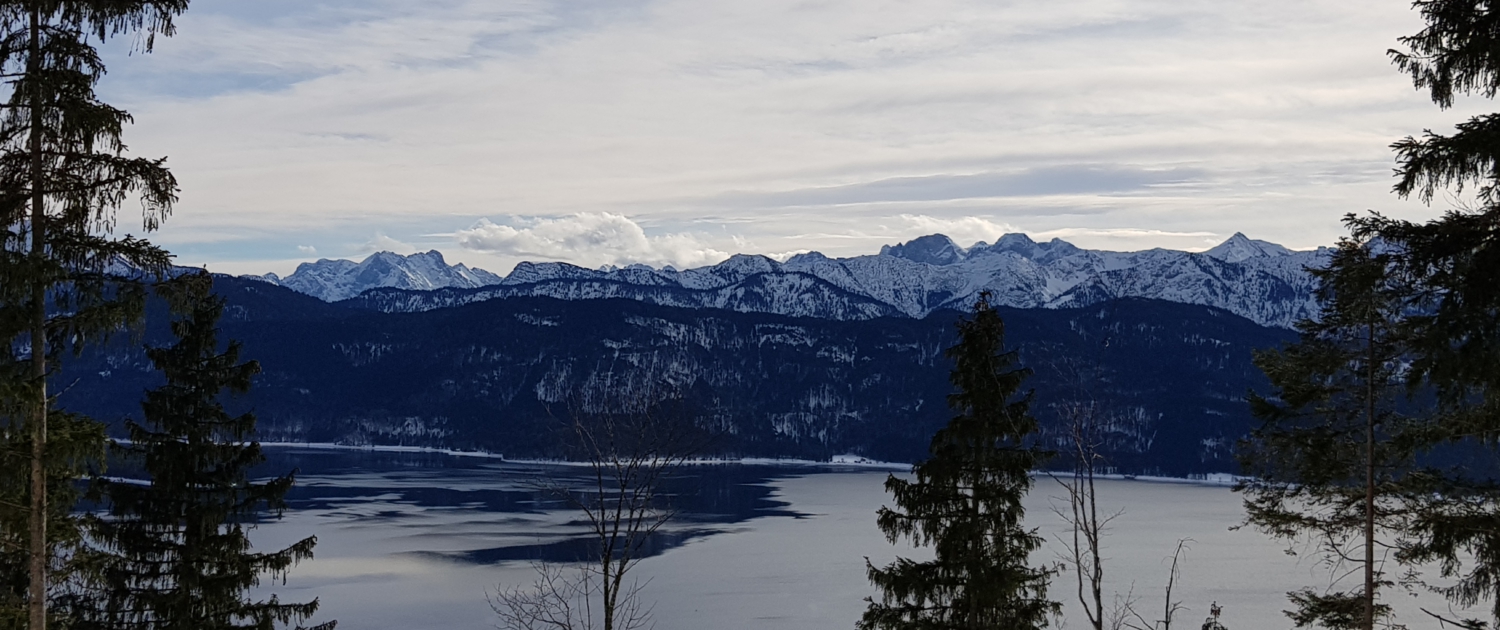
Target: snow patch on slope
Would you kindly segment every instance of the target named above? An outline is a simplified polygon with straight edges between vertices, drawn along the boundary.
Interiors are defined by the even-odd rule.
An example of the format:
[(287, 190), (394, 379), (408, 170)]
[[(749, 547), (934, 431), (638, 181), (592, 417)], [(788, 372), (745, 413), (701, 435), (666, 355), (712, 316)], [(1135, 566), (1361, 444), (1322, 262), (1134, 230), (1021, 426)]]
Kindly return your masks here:
[(470, 268), (462, 264), (449, 266), (439, 251), (431, 251), (404, 256), (390, 252), (378, 252), (357, 263), (347, 260), (321, 259), (315, 262), (301, 264), (294, 272), (284, 279), (272, 274), (261, 276), (246, 276), (282, 286), (328, 301), (335, 301), (352, 297), (372, 288), (383, 287), (417, 290), (432, 290), (451, 287), (462, 288), (474, 288), (501, 283), (502, 277), (484, 270)]
[(981, 292), (989, 291), (998, 304), (1022, 308), (1074, 308), (1118, 298), (1149, 298), (1221, 308), (1268, 326), (1287, 327), (1316, 313), (1315, 283), (1306, 268), (1326, 265), (1328, 250), (1297, 251), (1237, 234), (1203, 254), (1161, 249), (1133, 252), (1085, 250), (1057, 238), (1040, 244), (1023, 234), (1006, 234), (996, 241), (963, 248), (941, 233), (882, 248), (879, 254), (834, 259), (812, 251), (781, 262), (764, 256), (738, 254), (716, 265), (683, 270), (636, 265), (590, 269), (564, 263), (521, 263), (505, 278), (482, 270), (447, 265), (438, 251), (403, 256), (382, 251), (358, 263), (343, 259), (305, 263), (285, 279), (270, 275), (255, 277), (330, 301), (352, 298), (372, 289), (449, 290), (445, 293), (373, 296), (368, 307), (392, 311), (428, 310), (488, 299), (532, 295), (572, 299), (628, 298), (671, 306), (714, 308), (838, 319), (858, 319), (895, 315), (922, 317), (940, 309), (969, 307)]

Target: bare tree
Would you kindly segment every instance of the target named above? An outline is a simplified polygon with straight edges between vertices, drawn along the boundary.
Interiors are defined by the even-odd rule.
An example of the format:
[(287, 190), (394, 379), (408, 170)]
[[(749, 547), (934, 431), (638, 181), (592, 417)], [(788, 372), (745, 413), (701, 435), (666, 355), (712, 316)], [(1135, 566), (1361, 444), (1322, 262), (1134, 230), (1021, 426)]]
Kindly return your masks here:
[(627, 576), (644, 557), (648, 543), (675, 515), (662, 490), (669, 474), (704, 446), (703, 434), (681, 409), (665, 410), (662, 402), (628, 405), (624, 409), (604, 410), (584, 403), (575, 402), (564, 427), (565, 456), (586, 466), (588, 479), (581, 484), (552, 481), (541, 482), (543, 490), (565, 500), (572, 508), (581, 511), (596, 555), (572, 567), (537, 562), (537, 578), (530, 588), (501, 588), (489, 601), (500, 619), (498, 627), (507, 630), (637, 630), (649, 625), (651, 607), (643, 604), (641, 595), (644, 584)]
[[(488, 599), (491, 606), (500, 619), (496, 627), (508, 630), (580, 630), (596, 628), (603, 623), (603, 617), (596, 614), (596, 600), (602, 600), (601, 583), (598, 572), (590, 565), (566, 565), (539, 562), (532, 564), (537, 577), (530, 587), (516, 586), (502, 589)], [(614, 626), (623, 630), (642, 628), (649, 624), (649, 608), (644, 608), (638, 594), (642, 584), (633, 581), (627, 591), (616, 599), (619, 603), (614, 613)]]
[(1124, 595), (1115, 592), (1108, 620), (1108, 630), (1128, 630), (1128, 625), (1134, 613), (1134, 608), (1139, 599), (1134, 593), (1134, 583)]
[[(1101, 515), (1097, 501), (1095, 480), (1103, 465), (1103, 442), (1100, 406), (1095, 400), (1062, 402), (1054, 407), (1064, 424), (1061, 442), (1073, 467), (1071, 476), (1051, 475), (1065, 491), (1067, 502), (1066, 508), (1054, 502), (1051, 509), (1069, 526), (1066, 533), (1057, 537), (1062, 547), (1061, 559), (1074, 573), (1078, 600), (1083, 608), (1090, 627), (1096, 630), (1105, 630), (1107, 621), (1111, 629), (1118, 630), (1122, 621), (1120, 599), (1116, 598), (1115, 613), (1106, 618), (1103, 589), (1104, 571), (1101, 550), (1103, 537), (1110, 522), (1123, 514), (1124, 509)], [(1128, 595), (1125, 599), (1127, 608), (1131, 599)]]
[(1138, 599), (1133, 586), (1123, 595), (1115, 592), (1111, 606), (1105, 607), (1102, 539), (1107, 534), (1109, 524), (1124, 513), (1124, 509), (1102, 513), (1098, 505), (1095, 481), (1105, 468), (1104, 448), (1111, 417), (1101, 411), (1097, 401), (1074, 401), (1054, 406), (1064, 425), (1064, 432), (1058, 441), (1074, 467), (1071, 476), (1051, 475), (1065, 491), (1067, 506), (1054, 503), (1052, 509), (1068, 526), (1064, 534), (1058, 535), (1062, 562), (1074, 571), (1078, 600), (1084, 610), (1088, 625), (1095, 630), (1170, 630), (1177, 613), (1183, 610), (1182, 601), (1173, 599), (1173, 592), (1181, 573), (1181, 564), (1191, 539), (1179, 539), (1170, 560), (1170, 567), (1164, 590), (1163, 607), (1160, 619), (1149, 621), (1137, 610)]
[[(1114, 592), (1110, 607), (1105, 606), (1103, 539), (1113, 521), (1124, 514), (1124, 509), (1102, 513), (1098, 504), (1096, 479), (1109, 471), (1106, 453), (1149, 448), (1150, 438), (1142, 409), (1108, 409), (1097, 397), (1097, 387), (1104, 381), (1099, 356), (1091, 360), (1059, 362), (1053, 366), (1073, 388), (1072, 398), (1052, 405), (1056, 420), (1050, 432), (1050, 444), (1057, 447), (1072, 468), (1071, 474), (1051, 474), (1064, 490), (1066, 505), (1054, 501), (1052, 511), (1068, 526), (1058, 538), (1061, 559), (1074, 573), (1078, 601), (1084, 610), (1088, 625), (1095, 630), (1170, 630), (1176, 614), (1184, 609), (1181, 600), (1173, 600), (1173, 592), (1180, 575), (1183, 556), (1191, 539), (1179, 539), (1171, 556), (1160, 618), (1150, 622), (1136, 609), (1139, 602), (1133, 584), (1125, 594)], [(1110, 345), (1106, 338), (1095, 349), (1101, 355)]]
[(1173, 600), (1173, 592), (1176, 582), (1180, 576), (1182, 557), (1192, 539), (1185, 538), (1179, 539), (1173, 553), (1170, 557), (1170, 567), (1167, 581), (1164, 590), (1163, 609), (1162, 618), (1155, 621), (1148, 621), (1127, 603), (1126, 614), (1133, 620), (1124, 622), (1124, 627), (1133, 630), (1170, 630), (1176, 614), (1184, 609), (1181, 600)]

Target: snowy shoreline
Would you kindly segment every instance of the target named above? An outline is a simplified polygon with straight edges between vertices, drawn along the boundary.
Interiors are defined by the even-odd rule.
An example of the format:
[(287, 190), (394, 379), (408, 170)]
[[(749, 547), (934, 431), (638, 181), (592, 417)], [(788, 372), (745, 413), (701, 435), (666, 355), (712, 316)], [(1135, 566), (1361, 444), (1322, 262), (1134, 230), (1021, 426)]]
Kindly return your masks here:
[[(290, 442), (262, 442), (261, 447), (293, 449), (436, 454), (497, 460), (513, 464), (567, 466), (587, 466), (587, 462), (545, 459), (521, 459), (507, 458), (503, 454), (485, 451), (469, 451), (435, 447), (388, 445), (352, 445), (322, 442), (316, 443)], [(854, 467), (885, 470), (910, 470), (911, 464), (875, 461), (855, 455), (840, 455), (827, 462), (801, 459), (759, 458), (693, 458), (682, 462), (683, 466), (706, 465), (726, 465), (730, 464), (747, 465), (800, 467)]]
[[(587, 462), (541, 459), (510, 459), (499, 453), (483, 451), (469, 451), (435, 447), (389, 445), (353, 445), (332, 443), (276, 442), (262, 442), (261, 446), (265, 448), (435, 454), (495, 460), (511, 464), (561, 466), (587, 466)], [(852, 468), (901, 472), (911, 471), (911, 464), (873, 460), (856, 455), (838, 455), (829, 461), (771, 458), (697, 458), (683, 462), (683, 466), (710, 465), (744, 465), (801, 468)], [(1096, 474), (1095, 479), (1229, 487), (1240, 481), (1242, 477), (1226, 473), (1210, 473), (1200, 477), (1174, 477), (1147, 475)], [(1034, 471), (1033, 475), (1039, 480), (1045, 477), (1066, 477), (1046, 471)]]

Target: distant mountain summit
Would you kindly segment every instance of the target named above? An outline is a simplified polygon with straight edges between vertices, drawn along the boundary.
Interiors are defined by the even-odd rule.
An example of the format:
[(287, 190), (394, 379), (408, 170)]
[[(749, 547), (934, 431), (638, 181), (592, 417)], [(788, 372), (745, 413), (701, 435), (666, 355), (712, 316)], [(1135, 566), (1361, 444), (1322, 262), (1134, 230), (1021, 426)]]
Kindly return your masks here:
[(902, 244), (882, 246), (880, 255), (897, 257), (916, 262), (937, 265), (949, 265), (964, 261), (966, 251), (945, 235), (935, 234), (917, 238)]
[(347, 260), (321, 259), (315, 262), (300, 264), (294, 272), (285, 278), (280, 278), (274, 273), (251, 277), (289, 288), (330, 302), (350, 298), (373, 288), (388, 288), (425, 291), (447, 288), (474, 288), (501, 283), (502, 277), (484, 270), (470, 268), (462, 264), (448, 265), (440, 251), (431, 251), (404, 256), (390, 252), (378, 252), (357, 263)]
[(588, 269), (564, 263), (521, 263), (506, 277), (460, 265), (448, 266), (437, 251), (403, 257), (383, 251), (357, 263), (345, 260), (305, 263), (284, 280), (271, 275), (256, 277), (329, 301), (349, 299), (355, 306), (387, 312), (423, 311), (489, 300), (523, 296), (544, 296), (570, 300), (622, 298), (669, 306), (724, 309), (830, 319), (863, 319), (886, 316), (924, 317), (938, 310), (969, 308), (981, 291), (989, 291), (999, 305), (1021, 308), (1077, 308), (1121, 298), (1144, 298), (1218, 307), (1267, 326), (1286, 327), (1316, 314), (1315, 283), (1306, 268), (1325, 265), (1329, 250), (1297, 251), (1237, 234), (1204, 253), (1159, 249), (1136, 252), (1085, 250), (1057, 238), (1040, 244), (1023, 234), (1005, 234), (993, 244), (981, 242), (965, 249), (943, 234), (933, 234), (882, 248), (879, 254), (837, 259), (812, 251), (781, 262), (763, 256), (738, 254), (716, 265), (685, 270), (634, 265), (621, 268)]
[(1264, 241), (1250, 239), (1243, 234), (1237, 232), (1226, 241), (1202, 253), (1227, 262), (1238, 263), (1251, 258), (1293, 256), (1294, 252), (1280, 245)]

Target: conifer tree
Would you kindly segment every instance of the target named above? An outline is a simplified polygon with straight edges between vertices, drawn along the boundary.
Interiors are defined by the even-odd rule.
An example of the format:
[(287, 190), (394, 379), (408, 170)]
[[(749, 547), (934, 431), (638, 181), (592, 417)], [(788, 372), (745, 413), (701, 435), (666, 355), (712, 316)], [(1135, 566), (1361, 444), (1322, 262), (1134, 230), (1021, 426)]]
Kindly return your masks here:
[[(79, 489), (77, 480), (85, 476), (95, 464), (103, 460), (105, 445), (104, 426), (98, 422), (54, 408), (49, 411), (49, 441), (45, 468), (48, 497), (49, 543), (57, 552), (57, 576), (70, 575), (77, 572), (81, 539), (74, 508)], [(27, 627), (29, 578), (27, 567), (28, 550), (24, 536), (28, 528), (29, 512), (19, 507), (27, 505), (29, 495), (31, 443), (24, 426), (19, 423), (0, 423), (0, 504), (10, 508), (0, 510), (0, 558), (0, 628), (23, 628)]]
[[(1356, 238), (1382, 240), (1396, 253), (1395, 272), (1412, 286), (1411, 313), (1405, 320), (1412, 348), (1408, 387), (1436, 395), (1437, 417), (1423, 443), (1430, 448), (1481, 445), (1493, 454), (1500, 445), (1500, 114), (1485, 114), (1458, 124), (1452, 134), (1425, 133), (1393, 143), (1398, 163), (1396, 194), (1429, 203), (1440, 194), (1474, 194), (1438, 219), (1424, 223), (1395, 220), (1375, 214), (1352, 221)], [(1409, 484), (1406, 508), (1412, 515), (1400, 558), (1409, 562), (1434, 562), (1452, 583), (1442, 589), (1452, 602), (1466, 607), (1488, 600), (1492, 619), (1500, 622), (1500, 486), (1494, 466), (1477, 469), (1458, 467), (1424, 470), (1412, 480), (1424, 482), (1426, 487)], [(1418, 0), (1412, 4), (1426, 22), (1421, 32), (1399, 39), (1403, 49), (1388, 51), (1394, 63), (1443, 110), (1451, 107), (1459, 96), (1495, 97), (1500, 87), (1500, 4), (1492, 0)], [(1477, 620), (1456, 620), (1475, 628)]]
[[(5, 493), (25, 501), (25, 530), (16, 529), (19, 520), (11, 512), (0, 515), (1, 536), (10, 552), (15, 541), (25, 540), (27, 628), (42, 630), (48, 625), (47, 598), (51, 565), (73, 554), (55, 544), (77, 538), (68, 520), (56, 518), (72, 505), (49, 500), (49, 490), (68, 483), (48, 475), (71, 476), (79, 467), (66, 463), (75, 455), (98, 450), (103, 434), (73, 426), (76, 417), (49, 428), (52, 401), (46, 382), (62, 352), (103, 338), (141, 317), (145, 292), (138, 280), (163, 274), (170, 263), (166, 252), (134, 237), (114, 238), (115, 209), (130, 196), (143, 202), (145, 230), (155, 229), (176, 199), (176, 183), (161, 160), (126, 158), (120, 134), (130, 115), (97, 100), (93, 87), (106, 71), (93, 44), (126, 32), (141, 33), (140, 49), (149, 50), (156, 34), (171, 35), (173, 17), (185, 9), (189, 0), (6, 0), (0, 3), (0, 70), (9, 91), (0, 107), (0, 335), (9, 351), (0, 355), (0, 412), (4, 417), (7, 455), (23, 441), (30, 452), (23, 463), (8, 459), (4, 466), (23, 465), (29, 472), (25, 489), (6, 488)], [(15, 504), (2, 504), (0, 512), (19, 510)], [(58, 442), (58, 438), (81, 439), (80, 443)]]
[[(1425, 131), (1421, 138), (1407, 137), (1393, 144), (1398, 164), (1395, 191), (1401, 198), (1414, 195), (1429, 205), (1439, 192), (1473, 193), (1475, 199), (1433, 221), (1420, 224), (1373, 215), (1352, 220), (1357, 238), (1380, 238), (1402, 255), (1395, 260), (1417, 289), (1425, 311), (1410, 320), (1421, 346), (1412, 376), (1437, 387), (1450, 408), (1462, 406), (1471, 412), (1464, 420), (1478, 423), (1468, 427), (1492, 436), (1500, 429), (1500, 398), (1487, 394), (1478, 406), (1468, 394), (1493, 392), (1500, 382), (1500, 283), (1496, 282), (1500, 261), (1500, 114), (1486, 114), (1458, 124), (1451, 136)], [(1461, 94), (1493, 98), (1500, 88), (1500, 6), (1492, 0), (1420, 0), (1413, 3), (1426, 20), (1426, 29), (1400, 40), (1409, 50), (1388, 52), (1398, 67), (1410, 75), (1417, 89), (1426, 89), (1436, 105), (1447, 110)]]
[(1349, 564), (1361, 569), (1363, 582), (1359, 587), (1331, 593), (1306, 590), (1289, 593), (1297, 609), (1289, 613), (1298, 627), (1371, 630), (1390, 610), (1377, 599), (1378, 588), (1386, 583), (1377, 569), (1377, 535), (1400, 526), (1392, 497), (1413, 466), (1409, 435), (1423, 426), (1395, 411), (1405, 389), (1400, 373), (1406, 349), (1402, 324), (1406, 300), (1404, 288), (1392, 278), (1390, 255), (1374, 253), (1369, 243), (1346, 239), (1339, 244), (1326, 268), (1312, 270), (1321, 306), (1318, 318), (1299, 322), (1299, 342), (1278, 350), (1256, 352), (1255, 362), (1276, 389), (1274, 397), (1250, 395), (1252, 413), (1263, 422), (1239, 448), (1244, 471), (1253, 477), (1236, 488), (1244, 493), (1248, 524), (1288, 541), (1312, 540), (1333, 572), (1342, 574)]
[(259, 584), (263, 575), (280, 579), (298, 561), (310, 558), (317, 538), (311, 536), (277, 552), (253, 552), (247, 536), (250, 521), (266, 512), (279, 515), (285, 507), (284, 496), (294, 481), (291, 474), (261, 483), (248, 481), (251, 468), (265, 459), (253, 438), (256, 418), (251, 414), (230, 415), (221, 402), (222, 393), (245, 393), (260, 368), (256, 361), (240, 362), (238, 341), (219, 351), (217, 323), (224, 308), (224, 299), (207, 293), (208, 278), (188, 298), (183, 317), (172, 322), (176, 344), (147, 350), (148, 357), (165, 378), (165, 384), (145, 394), (142, 423), (127, 422), (130, 443), (114, 447), (121, 458), (141, 464), (150, 484), (99, 480), (98, 488), (109, 507), (108, 517), (94, 519), (89, 535), (102, 547), (103, 591), (79, 628), (175, 630), (227, 630), (243, 628), (265, 630), (309, 618), (317, 609), (317, 602), (286, 604), (274, 597), (259, 602), (247, 599), (247, 590)]
[(1051, 570), (1030, 566), (1028, 556), (1043, 543), (1034, 530), (1024, 528), (1022, 500), (1032, 485), (1030, 474), (1047, 455), (1029, 442), (1039, 427), (1029, 411), (1031, 395), (1017, 396), (1030, 370), (1016, 366), (1016, 353), (1004, 351), (1004, 327), (987, 294), (981, 294), (972, 317), (958, 322), (960, 341), (946, 352), (956, 362), (949, 378), (957, 390), (947, 401), (958, 414), (932, 438), (929, 459), (915, 466), (910, 481), (891, 476), (885, 484), (897, 507), (880, 509), (877, 523), (892, 543), (903, 538), (934, 548), (935, 559), (923, 562), (902, 558), (882, 569), (867, 564), (868, 579), (882, 592), (878, 602), (872, 598), (858, 626), (863, 630), (960, 629), (1022, 630), (1045, 627), (1059, 605), (1046, 599)]

